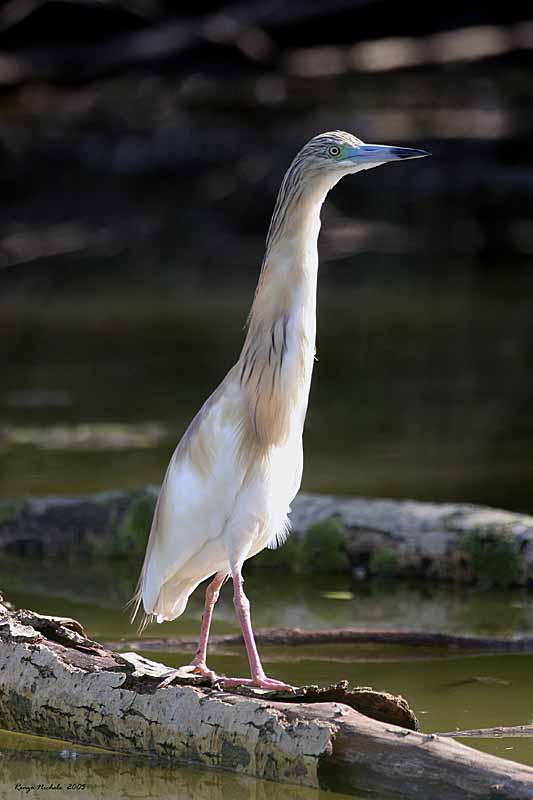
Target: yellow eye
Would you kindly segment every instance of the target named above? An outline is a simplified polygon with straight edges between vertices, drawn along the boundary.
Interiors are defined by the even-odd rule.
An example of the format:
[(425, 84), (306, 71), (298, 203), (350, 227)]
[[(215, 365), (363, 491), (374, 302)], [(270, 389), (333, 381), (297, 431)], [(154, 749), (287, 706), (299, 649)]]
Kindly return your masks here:
[(340, 153), (340, 148), (337, 146), (333, 145), (329, 147), (328, 152), (330, 156), (337, 157)]

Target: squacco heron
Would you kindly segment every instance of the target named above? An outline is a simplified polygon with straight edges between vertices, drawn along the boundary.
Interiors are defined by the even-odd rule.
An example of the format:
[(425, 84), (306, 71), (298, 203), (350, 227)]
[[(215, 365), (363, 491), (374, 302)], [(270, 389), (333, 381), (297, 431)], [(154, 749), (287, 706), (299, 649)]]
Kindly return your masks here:
[[(288, 535), (290, 504), (300, 487), (303, 465), (303, 433), (315, 353), (318, 241), (321, 208), (326, 196), (342, 177), (396, 160), (429, 156), (425, 151), (401, 147), (366, 144), (349, 133), (334, 131), (315, 136), (296, 155), (282, 181), (268, 232), (260, 276), (249, 318), (244, 345), (239, 359), (193, 419), (171, 458), (158, 499), (135, 599), (135, 614), (143, 602), (144, 622), (173, 620), (181, 615), (193, 590), (204, 580), (214, 576), (207, 588), (199, 642), (195, 658), (185, 669), (205, 676), (225, 688), (245, 684), (267, 689), (291, 689), (287, 684), (264, 675), (251, 624), (249, 601), (243, 591), (242, 563), (267, 547), (278, 547)], [(219, 678), (206, 664), (207, 645), (213, 610), (223, 583), (230, 575), (233, 581), (235, 610), (241, 626), (252, 678)], [(176, 674), (175, 670), (162, 682), (168, 684)]]

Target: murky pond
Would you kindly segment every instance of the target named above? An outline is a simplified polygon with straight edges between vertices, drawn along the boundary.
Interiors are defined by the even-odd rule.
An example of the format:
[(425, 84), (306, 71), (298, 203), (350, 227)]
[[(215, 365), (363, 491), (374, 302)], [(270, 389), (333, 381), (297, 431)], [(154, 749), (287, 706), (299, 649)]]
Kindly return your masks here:
[[(320, 298), (319, 353), (307, 426), (305, 488), (328, 492), (483, 502), (531, 511), (531, 354), (530, 278), (523, 274), (520, 291), (505, 285), (438, 285), (379, 288)], [(210, 302), (131, 302), (127, 310), (118, 303), (89, 304), (72, 312), (64, 305), (7, 307), (1, 321), (8, 335), (0, 339), (4, 375), (0, 391), (0, 494), (5, 497), (32, 494), (72, 494), (159, 482), (174, 444), (201, 401), (218, 382), (239, 351), (248, 298), (226, 296)], [(265, 666), (273, 676), (298, 684), (332, 682), (341, 679), (405, 695), (426, 732), (529, 723), (533, 717), (533, 655), (482, 654), (373, 645), (262, 647)], [(352, 625), (508, 635), (533, 631), (533, 597), (526, 591), (491, 591), (381, 582), (353, 582), (349, 577), (325, 576), (308, 580), (281, 573), (272, 592), (272, 573), (247, 566), (247, 586), (256, 626), (328, 628)], [(0, 792), (11, 799), (14, 785), (85, 783), (85, 797), (179, 796), (216, 800), (220, 797), (315, 800), (320, 793), (190, 769), (177, 769), (143, 760), (82, 752), (77, 746), (2, 734)], [(135, 638), (123, 607), (135, 585), (135, 567), (122, 562), (29, 562), (5, 557), (0, 568), (0, 587), (15, 605), (80, 619), (90, 636), (103, 642)], [(468, 740), (468, 744), (533, 765), (532, 739)], [(203, 605), (198, 590), (183, 617), (146, 635), (197, 634)], [(247, 674), (247, 664), (241, 647), (213, 651), (210, 666), (227, 674)], [(237, 630), (228, 585), (216, 610), (215, 633)], [(190, 652), (144, 652), (173, 667), (189, 660)]]
[[(387, 276), (334, 292), (326, 271), (319, 301), (318, 356), (306, 429), (305, 489), (324, 492), (478, 502), (531, 512), (533, 418), (531, 414), (533, 321), (530, 311), (532, 276), (526, 269), (508, 281), (501, 275), (478, 280), (470, 273), (448, 280), (435, 272), (411, 274), (403, 281)], [(227, 287), (202, 296), (89, 297), (72, 305), (64, 297), (42, 305), (26, 300), (2, 306), (0, 410), (0, 496), (76, 494), (159, 482), (176, 441), (199, 406), (238, 356), (253, 280), (248, 294)], [(532, 655), (482, 654), (373, 645), (261, 648), (269, 673), (296, 684), (332, 682), (341, 679), (405, 695), (427, 732), (529, 723), (533, 718)], [(533, 631), (533, 596), (526, 591), (480, 591), (454, 587), (352, 581), (349, 577), (325, 576), (311, 580), (280, 573), (272, 592), (272, 574), (247, 566), (247, 585), (256, 626), (330, 628), (350, 625), (511, 635)], [(319, 793), (195, 770), (173, 768), (143, 760), (88, 753), (71, 745), (0, 734), (0, 792), (11, 798), (15, 784), (86, 783), (87, 797), (181, 796), (216, 800), (220, 797), (314, 800)], [(123, 562), (30, 562), (4, 557), (0, 569), (0, 587), (17, 606), (78, 618), (93, 639), (126, 643), (136, 635), (123, 608), (135, 584), (135, 568)], [(532, 739), (489, 739), (467, 742), (488, 751), (533, 765)], [(156, 634), (197, 634), (203, 605), (198, 590), (184, 616)], [(246, 674), (247, 664), (241, 647), (213, 651), (211, 667), (227, 674)], [(217, 608), (214, 632), (237, 631), (228, 585)], [(190, 652), (144, 652), (172, 666), (188, 661)]]
[[(531, 510), (533, 419), (531, 415), (533, 324), (530, 306), (533, 278), (526, 269), (512, 278), (448, 280), (430, 273), (339, 290), (326, 275), (319, 292), (318, 353), (306, 426), (304, 488), (313, 491), (385, 497), (478, 502), (525, 511)], [(80, 493), (160, 482), (174, 445), (198, 408), (236, 360), (243, 342), (243, 329), (257, 271), (253, 271), (249, 294), (214, 287), (201, 298), (97, 297), (72, 304), (62, 299), (42, 305), (25, 302), (2, 306), (0, 409), (0, 496)]]

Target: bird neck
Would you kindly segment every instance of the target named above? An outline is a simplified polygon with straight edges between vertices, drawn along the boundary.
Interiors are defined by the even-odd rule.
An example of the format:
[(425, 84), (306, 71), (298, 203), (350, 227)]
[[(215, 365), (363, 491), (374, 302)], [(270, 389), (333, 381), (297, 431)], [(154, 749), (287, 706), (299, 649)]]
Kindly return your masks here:
[(301, 435), (306, 412), (315, 352), (316, 322), (316, 294), (318, 263), (317, 244), (320, 227), (320, 210), (327, 191), (320, 188), (293, 196), (279, 214), (279, 197), (270, 228), (261, 274), (249, 318), (247, 335), (238, 365), (239, 382), (247, 401), (252, 429), (257, 442), (266, 447), (283, 443), (292, 435)]
[(321, 225), (320, 212), (329, 186), (318, 185), (302, 193), (296, 191), (283, 210), (279, 210), (280, 196), (276, 206), (269, 231), (261, 273), (249, 318), (248, 336), (256, 336), (258, 331), (270, 327), (279, 319), (304, 318), (307, 327), (312, 326), (312, 346), (314, 347), (314, 328), (316, 312), (316, 293), (318, 266), (317, 243)]

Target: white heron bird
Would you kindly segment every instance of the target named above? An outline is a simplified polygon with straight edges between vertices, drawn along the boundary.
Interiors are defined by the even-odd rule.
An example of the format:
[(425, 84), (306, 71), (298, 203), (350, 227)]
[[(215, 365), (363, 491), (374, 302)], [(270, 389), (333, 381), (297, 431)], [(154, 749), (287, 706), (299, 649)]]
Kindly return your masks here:
[[(320, 227), (320, 209), (328, 192), (342, 177), (395, 160), (429, 156), (425, 151), (401, 147), (366, 144), (350, 133), (335, 131), (314, 136), (295, 156), (282, 182), (268, 232), (260, 276), (248, 321), (246, 338), (239, 359), (193, 419), (171, 458), (158, 499), (135, 600), (135, 614), (142, 603), (145, 611), (144, 622), (173, 620), (181, 615), (193, 590), (205, 579), (215, 576), (207, 588), (198, 649), (188, 669), (219, 682), (225, 689), (242, 683), (268, 689), (291, 688), (265, 675), (256, 646), (250, 618), (250, 607), (243, 588), (242, 563), (267, 547), (277, 547), (288, 536), (290, 504), (300, 487), (303, 465), (303, 433), (315, 353), (317, 271), (318, 263), (317, 243)], [(233, 581), (235, 607), (244, 638), (252, 678), (219, 678), (206, 664), (207, 645), (213, 609), (223, 583), (230, 575)]]

